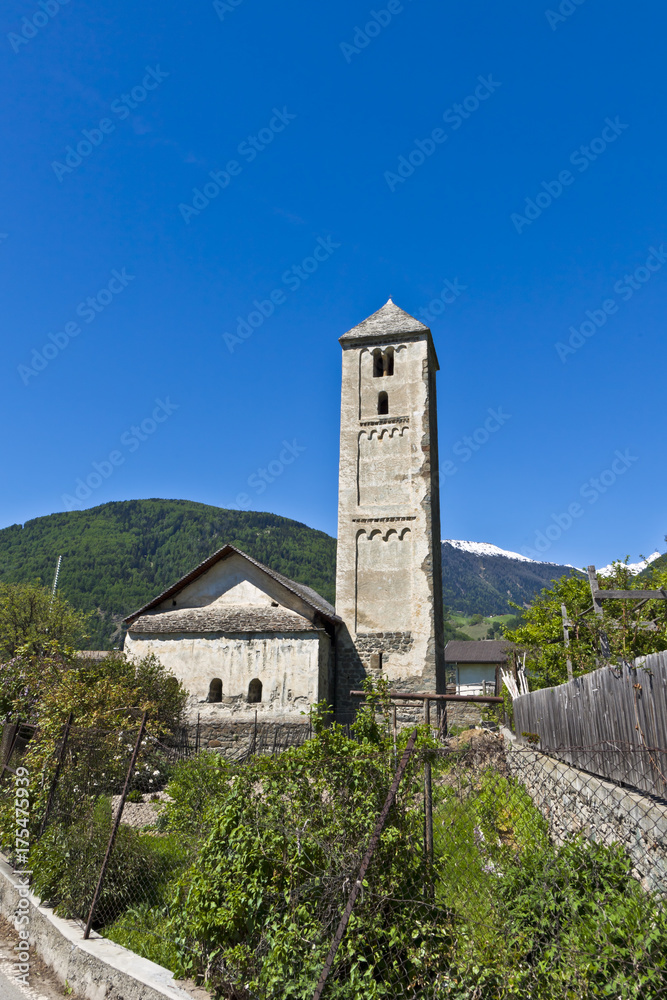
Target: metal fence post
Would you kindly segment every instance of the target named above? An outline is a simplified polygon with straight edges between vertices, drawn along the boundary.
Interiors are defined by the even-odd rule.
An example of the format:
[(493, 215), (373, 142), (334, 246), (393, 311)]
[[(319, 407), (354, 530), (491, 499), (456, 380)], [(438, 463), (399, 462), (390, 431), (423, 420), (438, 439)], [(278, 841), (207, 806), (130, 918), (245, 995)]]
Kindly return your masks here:
[(45, 811), (40, 828), (38, 836), (41, 837), (45, 831), (47, 824), (64, 759), (66, 747), (74, 714), (71, 711), (64, 728), (59, 749), (56, 767), (50, 788)]
[[(432, 777), (430, 760), (425, 757), (424, 764), (424, 792), (425, 814), (425, 851), (427, 862), (430, 866), (433, 859), (433, 822), (432, 799)], [(430, 732), (430, 700), (426, 698), (424, 704), (424, 710), (425, 722), (428, 727)]]
[(147, 721), (147, 712), (144, 712), (142, 719), (138, 736), (131, 758), (116, 815), (113, 822), (109, 841), (92, 901), (84, 933), (84, 939), (88, 939), (92, 925), (95, 909), (100, 895), (108, 865), (113, 849), (130, 783), (139, 753)]
[(335, 958), (339, 946), (342, 940), (353, 909), (369, 865), (378, 843), (383, 827), (395, 798), (398, 788), (413, 751), (418, 732), (415, 728), (409, 740), (394, 778), (367, 850), (362, 861), (357, 878), (353, 886), (344, 912), (339, 924), (313, 996), (313, 1000), (320, 1000)]

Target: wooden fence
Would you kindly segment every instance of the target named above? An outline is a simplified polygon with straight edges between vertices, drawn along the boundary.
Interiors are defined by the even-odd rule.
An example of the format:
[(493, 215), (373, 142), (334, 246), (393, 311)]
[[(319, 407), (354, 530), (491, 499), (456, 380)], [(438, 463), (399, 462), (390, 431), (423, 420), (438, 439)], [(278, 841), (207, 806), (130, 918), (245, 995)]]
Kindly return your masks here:
[(516, 698), (513, 703), (515, 730), (518, 736), (534, 744), (539, 736), (539, 749), (582, 769), (650, 793), (667, 801), (667, 652), (661, 652), (622, 666), (607, 666), (556, 687), (539, 690)]

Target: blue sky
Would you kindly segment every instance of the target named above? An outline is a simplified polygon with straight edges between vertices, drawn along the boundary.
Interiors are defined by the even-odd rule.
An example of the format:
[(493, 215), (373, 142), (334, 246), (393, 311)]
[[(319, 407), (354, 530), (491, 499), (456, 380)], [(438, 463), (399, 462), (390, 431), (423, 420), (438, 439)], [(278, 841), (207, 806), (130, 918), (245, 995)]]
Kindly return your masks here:
[[(137, 497), (185, 498), (220, 506), (269, 510), (336, 533), (340, 371), (339, 337), (389, 298), (430, 324), (441, 364), (438, 390), (441, 463), (452, 462), (442, 493), (442, 536), (483, 541), (579, 565), (664, 549), (667, 484), (664, 400), (667, 246), (664, 42), (667, 12), (662, 5), (596, 1), (502, 4), (406, 0), (402, 3), (273, 4), (265, 0), (117, 3), (100, 0), (5, 0), (0, 17), (1, 134), (0, 281), (4, 359), (0, 385), (4, 415), (2, 526), (68, 508), (79, 482), (95, 483), (78, 507)], [(483, 429), (491, 408), (504, 417), (494, 432)]]

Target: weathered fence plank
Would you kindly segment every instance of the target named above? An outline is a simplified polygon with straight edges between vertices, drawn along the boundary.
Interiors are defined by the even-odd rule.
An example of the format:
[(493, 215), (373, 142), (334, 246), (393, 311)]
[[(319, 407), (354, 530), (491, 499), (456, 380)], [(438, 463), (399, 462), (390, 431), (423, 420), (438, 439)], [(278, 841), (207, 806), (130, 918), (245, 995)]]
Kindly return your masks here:
[(558, 757), (575, 766), (667, 799), (667, 652), (660, 652), (628, 664), (604, 667), (556, 687), (539, 690), (516, 698), (513, 703), (516, 733), (538, 734), (540, 750)]

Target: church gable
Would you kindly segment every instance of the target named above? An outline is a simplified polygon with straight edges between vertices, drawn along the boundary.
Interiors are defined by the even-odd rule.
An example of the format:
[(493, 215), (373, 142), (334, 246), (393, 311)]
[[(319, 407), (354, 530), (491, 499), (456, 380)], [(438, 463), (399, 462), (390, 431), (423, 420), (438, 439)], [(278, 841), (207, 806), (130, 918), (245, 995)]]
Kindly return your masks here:
[(324, 621), (333, 624), (338, 621), (334, 609), (316, 592), (279, 574), (228, 544), (210, 557), (166, 591), (125, 619), (131, 630), (136, 621), (147, 613), (171, 615), (178, 611), (203, 609), (219, 618), (232, 609), (240, 608), (267, 614), (279, 610), (300, 616), (310, 622)]
[[(166, 611), (175, 608), (198, 608), (228, 605), (245, 605), (259, 607), (265, 607), (277, 604), (284, 605), (284, 596), (277, 593), (278, 587), (272, 580), (239, 555), (234, 553), (226, 558), (220, 560), (191, 582), (159, 604), (158, 609)], [(277, 600), (280, 595), (283, 600)]]

